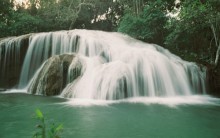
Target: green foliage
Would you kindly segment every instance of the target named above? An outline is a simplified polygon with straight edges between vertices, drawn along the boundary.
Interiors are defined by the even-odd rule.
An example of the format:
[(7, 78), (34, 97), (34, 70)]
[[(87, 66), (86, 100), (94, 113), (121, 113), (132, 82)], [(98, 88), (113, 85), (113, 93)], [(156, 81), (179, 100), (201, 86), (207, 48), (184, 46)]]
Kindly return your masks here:
[(31, 16), (30, 14), (24, 12), (22, 13), (14, 13), (12, 17), (10, 25), (8, 29), (11, 33), (13, 35), (25, 34), (29, 33), (38, 32), (40, 26), (43, 22), (40, 18), (35, 16)]
[[(206, 61), (210, 63), (214, 61), (217, 47), (220, 42), (220, 0), (181, 0), (178, 4), (176, 0), (82, 0), (30, 0), (20, 5), (14, 5), (14, 0), (0, 0), (0, 37), (4, 37), (14, 35), (19, 35), (28, 33), (37, 32), (61, 30), (65, 30), (77, 28), (102, 30), (109, 31), (119, 31), (141, 40), (152, 43), (156, 43), (167, 48), (185, 59), (195, 61), (195, 59)], [(177, 16), (173, 17), (169, 16), (168, 14), (177, 12)], [(28, 3), (28, 7), (24, 6)]]
[(78, 13), (78, 16), (74, 25), (74, 28), (80, 28), (93, 29), (100, 30), (111, 31), (116, 30), (117, 27), (120, 19), (123, 14), (123, 10), (124, 10), (122, 6), (118, 1), (108, 0), (89, 0), (87, 4), (83, 4), (82, 3), (81, 8)]
[(142, 29), (143, 31), (144, 32), (143, 28), (144, 30), (144, 20), (138, 17), (137, 17), (132, 16), (128, 14), (123, 17), (121, 22), (120, 23), (120, 27), (119, 25), (118, 31), (121, 32), (128, 34), (131, 36), (139, 39), (143, 39), (142, 34)]
[(34, 138), (46, 138), (46, 126), (44, 117), (42, 112), (38, 109), (36, 111), (36, 119), (38, 119), (40, 121), (38, 125), (37, 126), (38, 129), (40, 129), (40, 131), (36, 132), (33, 137)]
[(108, 0), (84, 0), (86, 1), (78, 0), (58, 0), (60, 1), (54, 0), (33, 0), (25, 1), (21, 4), (14, 4), (14, 0), (8, 1), (10, 0), (2, 0), (0, 3), (0, 37), (10, 36), (13, 35), (18, 35), (35, 32), (40, 32), (61, 30), (65, 30), (77, 28), (93, 29), (104, 30), (109, 31), (116, 30), (120, 19), (123, 13), (123, 9), (122, 5), (118, 1)]
[(77, 14), (77, 7), (79, 4), (79, 0), (73, 0), (75, 1), (69, 0), (61, 0), (58, 2), (49, 0), (47, 1), (45, 0), (41, 2), (40, 5), (39, 9), (37, 9), (37, 16), (39, 16), (44, 22), (43, 26), (42, 24), (42, 29), (43, 31), (47, 31), (69, 29), (70, 24), (75, 21), (78, 15)]
[(11, 17), (13, 12), (13, 1), (5, 0), (1, 0), (0, 3), (0, 37), (2, 37), (6, 36), (10, 34), (8, 31), (8, 27), (10, 20)]
[(60, 133), (63, 129), (63, 125), (62, 124), (58, 125), (55, 125), (54, 122), (51, 126), (49, 133), (48, 131), (49, 135), (49, 138), (60, 138), (59, 133), (60, 135)]
[(131, 36), (144, 41), (155, 43), (162, 45), (164, 40), (163, 40), (165, 35), (167, 31), (165, 27), (166, 21), (167, 23), (168, 17), (165, 15), (167, 14), (166, 10), (168, 9), (168, 5), (167, 2), (164, 2), (160, 0), (156, 0), (158, 1), (148, 1), (143, 8), (143, 11), (138, 14), (138, 16), (134, 16), (132, 13), (128, 12), (122, 19), (119, 26), (118, 31), (121, 32), (131, 35)]
[(0, 3), (0, 21), (3, 22), (8, 22), (6, 21), (9, 16), (10, 16), (10, 12), (12, 11), (13, 7), (13, 1), (5, 0), (1, 0)]
[[(131, 36), (144, 41), (158, 44), (164, 46), (176, 54), (182, 57), (187, 60), (194, 61), (203, 61), (211, 63), (215, 60), (216, 49), (220, 43), (220, 10), (219, 8), (220, 4), (220, 0), (193, 0), (195, 1), (187, 0), (180, 0), (179, 4), (172, 0), (136, 0), (132, 1), (126, 0), (122, 0), (126, 13), (123, 17), (119, 25), (118, 31), (128, 34)], [(172, 13), (176, 13), (177, 15), (173, 17), (169, 15)], [(138, 4), (142, 2), (142, 5)]]
[(0, 37), (3, 37), (8, 35), (8, 31), (7, 33), (8, 29), (7, 31), (7, 25), (2, 22), (0, 22), (0, 30), (1, 34), (0, 32)]
[(33, 138), (47, 138), (47, 135), (50, 138), (60, 138), (60, 133), (61, 133), (63, 129), (63, 125), (61, 124), (57, 125), (53, 123), (50, 126), (49, 130), (46, 129), (48, 126), (45, 121), (45, 118), (42, 112), (38, 109), (35, 111), (36, 117), (36, 119), (39, 120), (39, 124), (37, 124), (37, 128), (40, 130), (38, 131), (34, 134)]
[(199, 60), (204, 60), (211, 63), (214, 59), (215, 55), (216, 47), (214, 46), (213, 33), (211, 29), (211, 25), (215, 25), (215, 29), (219, 37), (219, 34), (220, 12), (217, 7), (220, 3), (214, 0), (205, 1), (197, 0), (192, 1), (188, 0), (183, 0), (185, 1), (181, 1), (180, 6), (181, 9), (178, 16), (175, 18), (170, 19), (167, 23), (166, 27), (169, 31), (169, 34), (167, 36), (165, 41), (165, 45), (169, 48), (174, 50), (175, 51), (179, 51), (178, 54), (183, 53), (184, 57), (189, 55), (188, 53), (184, 54), (183, 51), (190, 51), (195, 54), (193, 55), (198, 55), (197, 58)]
[[(191, 35), (195, 35), (195, 33), (199, 33), (203, 30), (204, 31), (209, 27), (208, 22), (205, 18), (205, 16), (209, 13), (207, 13), (209, 8), (205, 5), (201, 4), (198, 0), (194, 0), (196, 1), (184, 2), (181, 6), (181, 10), (178, 17), (179, 19), (174, 18), (170, 20), (170, 21), (167, 27), (169, 30), (170, 28), (172, 32), (168, 35), (168, 42), (170, 45), (169, 40), (176, 42), (175, 41), (179, 42), (178, 41), (178, 39), (181, 39), (182, 35), (188, 34), (189, 35), (185, 36), (185, 40), (183, 41), (190, 41), (190, 38), (191, 36), (187, 38), (187, 36)], [(183, 42), (182, 40), (181, 43)]]

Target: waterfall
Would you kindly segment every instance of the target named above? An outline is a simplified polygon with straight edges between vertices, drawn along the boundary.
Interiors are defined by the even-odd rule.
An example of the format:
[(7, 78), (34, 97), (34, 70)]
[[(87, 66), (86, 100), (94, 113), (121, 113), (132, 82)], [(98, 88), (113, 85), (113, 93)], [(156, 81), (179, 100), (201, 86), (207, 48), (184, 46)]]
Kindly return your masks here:
[(29, 45), (22, 68), (19, 83), (19, 88), (26, 88), (34, 75), (41, 66), (46, 61), (51, 57), (57, 55), (77, 53), (76, 59), (82, 66), (80, 74), (76, 79), (70, 79), (73, 74), (74, 58), (72, 64), (68, 66), (68, 76), (66, 81), (68, 82), (62, 91), (61, 96), (66, 97), (96, 99), (108, 99), (112, 100), (117, 99), (121, 99), (129, 97), (134, 97), (147, 96), (151, 97), (158, 96), (167, 96), (188, 95), (206, 93), (206, 70), (204, 67), (200, 67), (194, 63), (185, 61), (171, 53), (167, 50), (157, 45), (145, 43), (134, 39), (128, 36), (118, 33), (114, 33), (98, 31), (80, 30), (72, 30), (70, 31), (63, 31), (44, 33), (32, 34), (29, 38)]
[(16, 87), (21, 69), (21, 67), (23, 63), (24, 56), (26, 52), (27, 46), (28, 48), (29, 38), (28, 40), (29, 35), (21, 35), (23, 36), (16, 37), (2, 38), (4, 39), (0, 40), (0, 88), (4, 86), (7, 88), (14, 87)]

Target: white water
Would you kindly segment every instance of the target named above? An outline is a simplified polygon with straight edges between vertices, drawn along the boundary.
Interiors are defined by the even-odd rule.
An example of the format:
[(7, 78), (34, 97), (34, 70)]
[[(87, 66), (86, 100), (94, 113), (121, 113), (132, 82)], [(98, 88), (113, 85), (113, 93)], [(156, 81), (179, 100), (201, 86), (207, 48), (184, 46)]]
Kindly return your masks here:
[[(3, 69), (7, 68), (5, 67), (7, 63), (10, 59), (14, 61), (16, 65), (17, 62), (19, 62), (20, 53), (20, 49), (21, 45), (20, 42), (22, 38), (23, 37), (11, 37), (4, 39), (1, 41), (0, 42), (0, 56), (2, 61), (1, 66), (3, 66), (2, 69)], [(5, 70), (2, 71), (5, 72)]]
[[(16, 73), (18, 73), (20, 69), (19, 67), (22, 63), (21, 60), (22, 56), (21, 54), (22, 44), (22, 40), (27, 36), (25, 35), (21, 35), (23, 36), (16, 37), (12, 37), (4, 38), (1, 40), (0, 41), (0, 87), (3, 86), (1, 85), (10, 81), (9, 76), (16, 76)], [(13, 72), (8, 70), (13, 67)], [(13, 79), (15, 78), (10, 78)]]
[(205, 93), (206, 89), (205, 82), (206, 78), (205, 69), (201, 69), (194, 63), (187, 62), (182, 60), (165, 49), (159, 46), (141, 42), (119, 33), (110, 33), (98, 31), (78, 30), (73, 30), (71, 31), (63, 31), (47, 33), (41, 33), (32, 35), (30, 39), (30, 43), (22, 69), (19, 87), (22, 88), (26, 87), (28, 83), (44, 61), (53, 55), (57, 55), (65, 53), (70, 53), (74, 52), (78, 53), (80, 60), (83, 64), (83, 70), (80, 78), (68, 84), (61, 94), (60, 96), (89, 99), (107, 99), (111, 100), (132, 97), (149, 96), (149, 97), (187, 95)]
[(209, 97), (211, 96), (205, 95), (195, 95), (191, 96), (184, 96), (166, 97), (141, 97), (131, 98), (119, 100), (102, 100), (84, 99), (77, 99), (79, 98), (73, 99), (68, 99), (67, 102), (61, 103), (58, 104), (65, 104), (69, 106), (78, 106), (82, 107), (95, 106), (108, 106), (114, 104), (124, 103), (139, 104), (150, 105), (154, 104), (163, 105), (174, 108), (176, 108), (180, 105), (209, 105), (220, 106), (220, 102), (219, 98)]
[[(77, 30), (71, 31), (63, 31), (59, 32), (35, 34), (30, 37), (30, 44), (24, 63), (21, 75), (19, 87), (23, 88), (27, 86), (31, 79), (46, 59), (54, 55), (68, 53), (76, 52), (80, 55), (78, 57), (83, 64), (83, 72), (80, 78), (72, 82), (68, 79), (69, 84), (65, 89), (61, 95), (66, 97), (70, 97), (92, 99), (119, 99), (127, 97), (150, 96), (150, 97), (159, 96), (192, 95), (191, 94), (205, 93), (205, 73), (196, 65), (182, 60), (161, 47), (154, 45), (143, 43), (118, 33), (109, 33), (97, 31)], [(5, 44), (6, 42), (5, 49), (0, 48), (1, 57), (1, 78), (5, 78), (7, 69), (6, 64), (12, 60), (16, 66), (20, 61), (20, 53), (21, 45), (20, 43), (23, 37), (18, 37), (16, 38), (10, 38), (0, 42)], [(71, 76), (71, 69), (69, 69), (69, 73)], [(6, 52), (1, 52), (3, 49)]]

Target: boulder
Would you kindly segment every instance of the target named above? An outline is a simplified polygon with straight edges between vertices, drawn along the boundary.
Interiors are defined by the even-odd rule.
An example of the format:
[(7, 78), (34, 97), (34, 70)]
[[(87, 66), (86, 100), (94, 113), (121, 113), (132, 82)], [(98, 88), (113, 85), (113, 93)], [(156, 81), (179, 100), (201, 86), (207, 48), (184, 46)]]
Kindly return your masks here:
[[(59, 55), (53, 56), (46, 61), (45, 62), (35, 75), (32, 80), (29, 86), (28, 91), (29, 93), (36, 94), (44, 95), (48, 96), (59, 95), (66, 85), (75, 79), (81, 74), (81, 70), (82, 66), (81, 63), (75, 54), (62, 54), (64, 55)], [(70, 79), (69, 78), (70, 74), (74, 74), (75, 71), (76, 73), (76, 69), (78, 73), (70, 76), (75, 76)]]

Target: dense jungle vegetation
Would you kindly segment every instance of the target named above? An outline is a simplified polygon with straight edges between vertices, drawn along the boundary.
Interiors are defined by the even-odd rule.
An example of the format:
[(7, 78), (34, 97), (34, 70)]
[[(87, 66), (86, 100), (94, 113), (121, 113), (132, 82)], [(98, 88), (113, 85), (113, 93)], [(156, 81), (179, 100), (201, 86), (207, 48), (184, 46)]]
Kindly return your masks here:
[(158, 44), (168, 49), (174, 53), (187, 60), (218, 65), (220, 49), (220, 0), (135, 0), (25, 0), (21, 1), (17, 0), (0, 0), (0, 37), (15, 36), (29, 33), (61, 30), (78, 29), (88, 29), (110, 31), (119, 31), (146, 42)]

